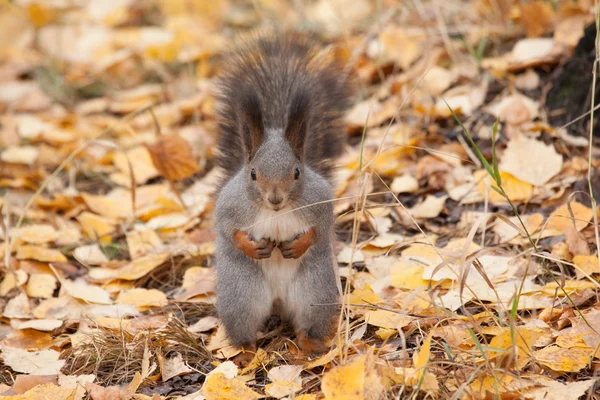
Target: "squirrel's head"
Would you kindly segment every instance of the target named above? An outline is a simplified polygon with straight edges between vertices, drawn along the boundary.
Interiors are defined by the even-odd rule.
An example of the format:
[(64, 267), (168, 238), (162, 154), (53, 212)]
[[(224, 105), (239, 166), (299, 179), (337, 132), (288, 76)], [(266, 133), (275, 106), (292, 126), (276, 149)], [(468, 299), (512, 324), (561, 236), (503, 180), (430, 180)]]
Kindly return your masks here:
[(296, 196), (300, 194), (303, 183), (304, 171), (304, 144), (309, 122), (309, 110), (310, 106), (308, 94), (303, 91), (298, 91), (293, 97), (290, 104), (285, 128), (277, 129), (265, 128), (262, 115), (260, 101), (254, 93), (241, 96), (239, 127), (246, 156), (245, 171), (249, 195), (265, 207), (277, 211), (294, 202)]

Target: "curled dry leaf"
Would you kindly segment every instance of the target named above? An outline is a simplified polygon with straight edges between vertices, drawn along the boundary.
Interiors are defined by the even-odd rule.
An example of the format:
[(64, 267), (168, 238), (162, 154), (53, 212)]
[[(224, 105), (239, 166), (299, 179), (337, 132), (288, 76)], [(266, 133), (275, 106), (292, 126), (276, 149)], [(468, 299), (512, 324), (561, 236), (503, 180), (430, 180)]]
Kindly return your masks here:
[(148, 146), (148, 150), (152, 159), (153, 164), (162, 176), (171, 181), (178, 181), (186, 179), (190, 177), (199, 171), (198, 163), (194, 155), (188, 142), (180, 136), (176, 134), (160, 136), (156, 143)]

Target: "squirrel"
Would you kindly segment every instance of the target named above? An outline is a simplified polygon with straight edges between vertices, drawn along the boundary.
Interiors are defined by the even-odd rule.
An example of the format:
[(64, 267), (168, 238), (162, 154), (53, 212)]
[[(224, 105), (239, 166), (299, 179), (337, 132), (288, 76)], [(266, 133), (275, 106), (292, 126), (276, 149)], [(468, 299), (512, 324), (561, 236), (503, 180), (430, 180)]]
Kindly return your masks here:
[(216, 250), (215, 254), (217, 311), (232, 345), (239, 346), (251, 355), (256, 349), (257, 333), (270, 315), (276, 313), (293, 324), (299, 348), (310, 355), (327, 351), (339, 313), (340, 282), (333, 252), (334, 225), (332, 173), (335, 161), (344, 151), (346, 138), (341, 118), (349, 106), (351, 87), (337, 60), (321, 57), (310, 39), (303, 35), (286, 33), (259, 36), (243, 44), (230, 54), (218, 79), (217, 108), (219, 139), (217, 145), (217, 164), (224, 172), (224, 178), (217, 192), (215, 208)]

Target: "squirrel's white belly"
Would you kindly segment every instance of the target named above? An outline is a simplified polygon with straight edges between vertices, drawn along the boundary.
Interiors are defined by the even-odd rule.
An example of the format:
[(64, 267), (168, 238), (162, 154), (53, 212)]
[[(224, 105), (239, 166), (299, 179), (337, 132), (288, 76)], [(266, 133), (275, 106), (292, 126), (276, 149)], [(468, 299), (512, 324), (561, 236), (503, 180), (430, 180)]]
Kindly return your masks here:
[[(260, 240), (266, 238), (280, 242), (286, 241), (294, 238), (299, 234), (303, 233), (309, 230), (310, 226), (303, 221), (294, 213), (289, 211), (289, 209), (283, 209), (278, 212), (268, 209), (262, 209), (257, 216), (256, 222), (250, 227), (249, 232), (254, 240)], [(290, 291), (290, 287), (293, 281), (300, 263), (301, 259), (284, 259), (279, 248), (274, 248), (271, 257), (267, 259), (260, 260), (259, 263), (270, 288), (272, 301), (281, 300), (285, 312), (289, 313), (293, 312), (294, 305), (289, 303), (288, 299)]]

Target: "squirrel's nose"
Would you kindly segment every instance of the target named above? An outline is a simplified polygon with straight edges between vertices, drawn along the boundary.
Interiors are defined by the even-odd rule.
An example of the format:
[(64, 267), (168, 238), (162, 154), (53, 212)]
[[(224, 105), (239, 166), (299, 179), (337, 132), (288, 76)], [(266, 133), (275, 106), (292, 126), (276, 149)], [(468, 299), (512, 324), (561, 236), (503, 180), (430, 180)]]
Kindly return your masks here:
[(282, 196), (277, 194), (278, 193), (272, 193), (268, 196), (268, 200), (271, 204), (275, 205), (279, 205), (283, 200), (283, 198)]

